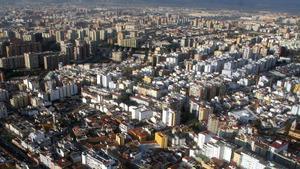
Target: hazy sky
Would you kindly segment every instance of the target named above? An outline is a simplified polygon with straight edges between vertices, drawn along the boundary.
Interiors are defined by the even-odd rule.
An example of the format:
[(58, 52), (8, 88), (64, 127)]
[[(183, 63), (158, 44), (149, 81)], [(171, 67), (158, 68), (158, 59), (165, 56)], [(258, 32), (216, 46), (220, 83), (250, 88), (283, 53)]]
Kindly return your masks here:
[(300, 0), (0, 0), (0, 2), (12, 3), (17, 2), (17, 3), (22, 2), (52, 2), (76, 2), (80, 1), (84, 3), (99, 2), (112, 3), (116, 3), (120, 5), (124, 4), (125, 5), (145, 5), (143, 4), (152, 5), (177, 6), (180, 7), (195, 7), (215, 9), (229, 9), (264, 10), (282, 11), (289, 12), (296, 12), (300, 13)]
[(223, 8), (221, 7), (228, 8), (232, 8), (239, 9), (239, 8), (251, 10), (258, 10), (256, 9), (265, 10), (263, 9), (269, 10), (296, 11), (300, 11), (300, 0), (148, 0), (163, 3), (174, 3), (180, 5), (196, 6), (201, 7), (201, 6), (211, 8)]

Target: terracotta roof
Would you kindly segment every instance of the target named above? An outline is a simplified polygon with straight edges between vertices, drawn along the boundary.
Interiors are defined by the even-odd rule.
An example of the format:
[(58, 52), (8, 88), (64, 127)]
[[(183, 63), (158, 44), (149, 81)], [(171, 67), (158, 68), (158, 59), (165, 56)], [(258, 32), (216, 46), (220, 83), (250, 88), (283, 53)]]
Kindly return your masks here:
[(270, 146), (275, 148), (278, 149), (288, 144), (288, 143), (283, 141), (277, 140), (273, 142)]

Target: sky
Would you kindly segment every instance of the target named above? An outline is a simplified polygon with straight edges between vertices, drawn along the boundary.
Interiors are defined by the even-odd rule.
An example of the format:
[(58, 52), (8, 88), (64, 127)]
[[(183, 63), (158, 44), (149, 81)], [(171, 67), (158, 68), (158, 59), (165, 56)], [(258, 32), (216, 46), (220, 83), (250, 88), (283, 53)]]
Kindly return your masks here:
[(179, 5), (197, 7), (211, 8), (220, 9), (224, 8), (225, 9), (232, 9), (253, 10), (265, 10), (278, 11), (295, 12), (299, 12), (300, 10), (300, 0), (150, 0), (148, 1), (153, 1), (167, 4), (168, 3), (173, 3)]
[(283, 12), (300, 13), (300, 0), (0, 0), (0, 2), (4, 3), (37, 2), (54, 2), (59, 3), (68, 1), (69, 2), (76, 2), (80, 1), (85, 4), (93, 2), (98, 2), (110, 4), (114, 3), (119, 4), (123, 4), (129, 6), (135, 4), (139, 6), (146, 5), (158, 5), (165, 6), (188, 7), (206, 8), (213, 9), (230, 9), (251, 10), (256, 11), (260, 10), (277, 11)]

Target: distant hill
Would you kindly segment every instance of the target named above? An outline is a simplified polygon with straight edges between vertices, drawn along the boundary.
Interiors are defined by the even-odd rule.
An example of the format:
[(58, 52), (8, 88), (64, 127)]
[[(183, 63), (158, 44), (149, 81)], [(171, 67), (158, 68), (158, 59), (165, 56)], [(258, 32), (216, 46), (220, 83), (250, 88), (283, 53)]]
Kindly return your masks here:
[(1, 4), (9, 3), (9, 4), (32, 3), (37, 3), (41, 2), (48, 3), (63, 3), (67, 2), (72, 3), (81, 3), (85, 4), (98, 3), (110, 5), (113, 4), (128, 6), (154, 5), (170, 6), (185, 7), (194, 7), (214, 9), (230, 9), (253, 10), (263, 10), (280, 11), (287, 12), (300, 13), (300, 0), (0, 0)]

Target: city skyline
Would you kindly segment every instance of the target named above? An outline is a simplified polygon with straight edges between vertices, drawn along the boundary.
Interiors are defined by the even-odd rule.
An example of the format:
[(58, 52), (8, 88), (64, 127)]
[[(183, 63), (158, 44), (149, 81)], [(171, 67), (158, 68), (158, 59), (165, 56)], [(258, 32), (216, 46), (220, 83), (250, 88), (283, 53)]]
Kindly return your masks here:
[(33, 169), (282, 169), (300, 169), (300, 26), (299, 1), (268, 0), (255, 1), (235, 0), (84, 0), (39, 0), (0, 1), (0, 168)]

